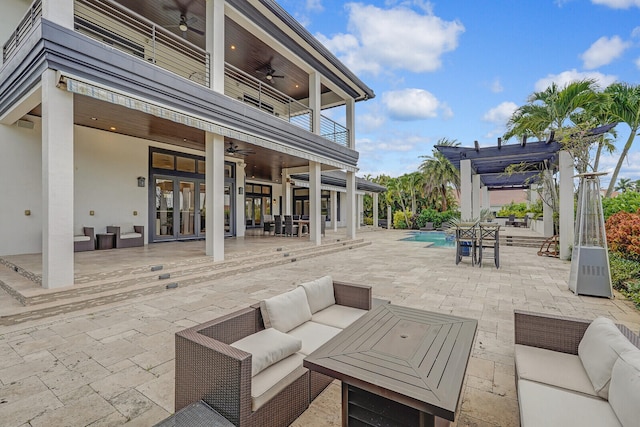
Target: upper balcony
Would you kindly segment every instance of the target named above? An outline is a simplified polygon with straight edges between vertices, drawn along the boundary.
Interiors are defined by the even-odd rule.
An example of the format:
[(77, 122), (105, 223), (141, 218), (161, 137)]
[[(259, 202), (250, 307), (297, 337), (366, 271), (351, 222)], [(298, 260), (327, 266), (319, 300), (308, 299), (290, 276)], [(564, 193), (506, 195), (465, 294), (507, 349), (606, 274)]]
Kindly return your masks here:
[[(178, 78), (187, 79), (209, 89), (214, 85), (209, 72), (211, 57), (205, 49), (205, 18), (204, 1), (190, 1), (187, 8), (177, 0), (162, 3), (134, 0), (74, 0), (74, 30), (93, 39), (136, 58), (171, 72)], [(312, 132), (314, 114), (320, 114), (320, 135), (328, 141), (349, 147), (349, 130), (343, 125), (309, 108), (309, 74), (287, 57), (263, 41), (246, 28), (227, 15), (225, 19), (224, 94), (268, 114)], [(18, 50), (31, 28), (39, 22), (42, 14), (41, 0), (36, 0), (9, 39), (3, 46), (3, 64), (7, 63)], [(345, 100), (323, 83), (320, 88), (322, 109), (344, 105)]]

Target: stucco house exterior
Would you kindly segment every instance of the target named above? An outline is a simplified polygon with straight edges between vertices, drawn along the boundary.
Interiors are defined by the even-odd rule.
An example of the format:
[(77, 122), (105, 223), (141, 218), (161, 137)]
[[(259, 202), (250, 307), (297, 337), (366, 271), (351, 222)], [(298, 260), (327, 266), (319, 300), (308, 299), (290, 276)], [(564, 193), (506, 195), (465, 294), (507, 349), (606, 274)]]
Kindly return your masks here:
[[(373, 97), (375, 93), (273, 0), (4, 0), (0, 17), (0, 41), (3, 46), (0, 68), (0, 203), (0, 255), (42, 253), (43, 288), (58, 288), (74, 284), (74, 237), (86, 227), (105, 234), (108, 226), (127, 224), (143, 227), (144, 244), (170, 240), (205, 239), (206, 254), (214, 260), (224, 260), (224, 237), (243, 237), (248, 229), (261, 227), (263, 215), (284, 214), (309, 215), (310, 240), (320, 245), (321, 218), (329, 217), (328, 227), (346, 226), (348, 238), (356, 235), (360, 189), (356, 185), (358, 154), (355, 145), (355, 104)], [(322, 184), (322, 173), (341, 170), (345, 175), (344, 188)], [(296, 188), (295, 174), (309, 176), (305, 184)]]

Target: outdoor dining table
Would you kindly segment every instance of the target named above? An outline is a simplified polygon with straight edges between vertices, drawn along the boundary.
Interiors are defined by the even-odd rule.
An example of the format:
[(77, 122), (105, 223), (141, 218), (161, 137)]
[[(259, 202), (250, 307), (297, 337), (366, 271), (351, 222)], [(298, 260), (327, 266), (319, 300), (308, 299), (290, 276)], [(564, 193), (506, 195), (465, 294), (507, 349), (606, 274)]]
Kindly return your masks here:
[(308, 230), (309, 230), (310, 220), (296, 219), (297, 220), (293, 220), (293, 223), (298, 225), (298, 237), (301, 237), (302, 235), (302, 231), (303, 225), (306, 225), (307, 229)]
[(342, 426), (366, 423), (370, 425), (395, 425), (434, 426), (436, 417), (451, 421), (455, 419), (465, 374), (477, 328), (477, 320), (389, 304), (374, 308), (304, 359), (303, 366), (309, 369), (342, 381)]

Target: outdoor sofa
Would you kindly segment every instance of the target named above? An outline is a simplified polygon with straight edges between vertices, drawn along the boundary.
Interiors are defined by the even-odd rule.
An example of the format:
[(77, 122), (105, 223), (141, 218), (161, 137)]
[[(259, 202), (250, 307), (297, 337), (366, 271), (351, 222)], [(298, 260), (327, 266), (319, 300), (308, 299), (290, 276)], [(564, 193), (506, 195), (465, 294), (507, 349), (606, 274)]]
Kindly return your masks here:
[(300, 285), (294, 289), (219, 318), (176, 333), (175, 378), (175, 412), (195, 402), (203, 401), (238, 427), (251, 426), (287, 426), (302, 414), (313, 400), (332, 382), (333, 378), (308, 370), (302, 366), (303, 359), (370, 309), (372, 304), (371, 287), (334, 281), (329, 275)]
[(521, 427), (550, 426), (571, 426), (590, 427), (620, 426), (629, 427), (639, 425), (640, 415), (640, 339), (626, 327), (603, 317), (591, 321), (520, 311), (515, 311), (515, 356), (516, 380)]

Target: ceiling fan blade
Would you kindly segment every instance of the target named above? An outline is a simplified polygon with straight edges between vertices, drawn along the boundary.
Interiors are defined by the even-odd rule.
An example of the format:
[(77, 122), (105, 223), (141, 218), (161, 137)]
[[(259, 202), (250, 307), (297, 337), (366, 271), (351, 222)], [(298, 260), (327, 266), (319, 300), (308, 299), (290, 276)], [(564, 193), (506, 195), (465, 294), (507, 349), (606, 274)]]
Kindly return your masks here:
[(188, 30), (193, 32), (199, 35), (203, 36), (205, 33), (204, 31), (190, 27), (188, 27)]

